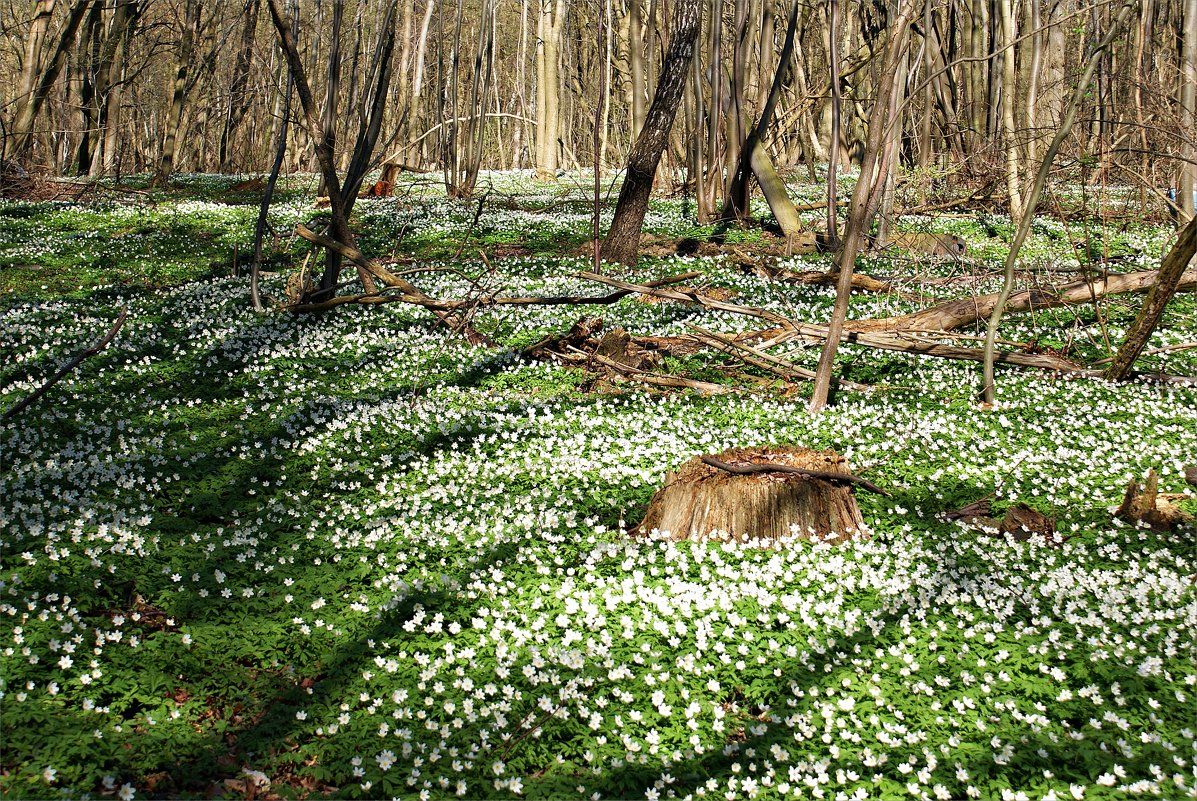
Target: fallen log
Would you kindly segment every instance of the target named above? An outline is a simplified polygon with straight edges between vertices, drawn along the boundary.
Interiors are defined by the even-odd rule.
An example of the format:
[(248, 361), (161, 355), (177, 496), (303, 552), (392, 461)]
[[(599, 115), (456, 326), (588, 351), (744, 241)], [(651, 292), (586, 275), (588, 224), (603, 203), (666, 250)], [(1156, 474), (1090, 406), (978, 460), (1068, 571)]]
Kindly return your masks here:
[[(705, 308), (764, 319), (781, 329), (771, 340), (774, 345), (799, 338), (822, 340), (828, 336), (827, 326), (796, 322), (770, 310), (711, 299), (696, 292), (682, 293), (667, 289), (634, 284), (584, 271), (581, 277), (619, 288), (695, 303)], [(983, 361), (982, 349), (967, 348), (911, 339), (895, 333), (844, 331), (841, 341), (873, 348), (956, 360)], [(996, 356), (999, 363), (1072, 373), (1082, 371), (1078, 365), (1062, 358), (1045, 354), (1028, 354), (1001, 352)]]
[[(1107, 296), (1148, 290), (1156, 281), (1157, 271), (1142, 271), (1134, 273), (1111, 275), (1098, 280), (1082, 280), (1058, 287), (1035, 288), (1012, 294), (1005, 309), (1007, 313), (1087, 304)], [(883, 331), (924, 331), (941, 330), (948, 331), (986, 319), (992, 314), (1000, 293), (991, 293), (983, 296), (950, 301), (907, 315), (895, 317), (848, 321), (845, 325), (851, 330), (860, 332)], [(1181, 277), (1177, 290), (1191, 290), (1197, 287), (1197, 269), (1186, 271)]]
[(642, 383), (663, 387), (691, 389), (705, 395), (713, 395), (736, 394), (739, 390), (733, 387), (677, 376), (662, 375), (637, 368), (614, 360), (597, 353), (586, 353), (578, 350), (579, 354), (595, 361), (623, 377)]
[[(809, 286), (835, 286), (839, 278), (839, 271), (809, 271), (797, 272), (778, 268), (768, 267), (761, 265), (754, 271), (765, 279), (785, 283)], [(854, 272), (851, 277), (851, 288), (859, 291), (897, 295), (906, 301), (925, 301), (929, 297), (921, 293), (910, 293), (900, 289), (892, 284), (867, 275)]]
[(774, 374), (787, 381), (804, 380), (813, 380), (814, 372), (742, 343), (736, 341), (734, 337), (714, 332), (689, 324), (688, 327), (699, 341), (716, 348), (748, 364)]

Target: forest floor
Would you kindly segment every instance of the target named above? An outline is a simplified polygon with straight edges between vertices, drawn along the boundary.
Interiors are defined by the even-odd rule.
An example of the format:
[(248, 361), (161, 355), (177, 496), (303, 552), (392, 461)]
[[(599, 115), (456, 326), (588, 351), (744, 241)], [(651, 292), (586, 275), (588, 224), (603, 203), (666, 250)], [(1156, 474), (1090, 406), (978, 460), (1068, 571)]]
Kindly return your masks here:
[[(317, 315), (251, 311), (245, 272), (257, 208), (254, 193), (229, 191), (237, 179), (183, 175), (169, 193), (107, 191), (73, 202), (0, 202), (0, 409), (11, 409), (129, 309), (114, 342), (0, 427), (0, 789), (6, 797), (396, 797), (1113, 799), (1195, 797), (1197, 773), (1197, 527), (1157, 533), (1112, 517), (1127, 482), (1153, 468), (1184, 510), (1197, 512), (1182, 466), (1197, 462), (1197, 388), (1140, 381), (1120, 385), (999, 366), (996, 408), (978, 408), (979, 365), (843, 345), (837, 374), (872, 389), (840, 392), (823, 415), (806, 414), (807, 385), (741, 381), (746, 369), (715, 351), (667, 358), (660, 370), (738, 389), (716, 397), (607, 381), (517, 352), (594, 311), (568, 306), (478, 309), (472, 324), (502, 347), (471, 346), (416, 306), (342, 307)], [(363, 251), (399, 266), (433, 297), (463, 297), (479, 286), (512, 294), (605, 294), (609, 289), (575, 276), (589, 267), (590, 183), (570, 174), (551, 187), (514, 174), (490, 174), (486, 201), (450, 202), (429, 176), (410, 176), (393, 198), (358, 201), (354, 223)], [(858, 496), (871, 535), (846, 544), (681, 542), (627, 534), (668, 472), (695, 455), (764, 443), (834, 449), (891, 496)], [(721, 254), (671, 255), (666, 243), (711, 237), (685, 197), (655, 199), (644, 230), (657, 246), (636, 270), (606, 270), (636, 283), (697, 270), (696, 286), (809, 323), (829, 319), (834, 289), (776, 283), (744, 267), (755, 259), (792, 271), (828, 269), (828, 255), (781, 256), (764, 230), (729, 230)], [(1093, 264), (1117, 272), (1156, 268), (1172, 230), (1125, 213), (1131, 194), (1101, 197), (1078, 186), (1036, 222), (1019, 267), (1019, 286), (1065, 283)], [(962, 236), (970, 249), (958, 260), (894, 251), (863, 257), (859, 269), (905, 291), (854, 295), (852, 318), (911, 313), (932, 300), (996, 291), (1012, 227), (998, 212), (898, 218), (900, 230)], [(1142, 296), (1008, 317), (1001, 338), (1090, 365), (1113, 354)], [(730, 333), (752, 325), (746, 317), (630, 297), (597, 312), (636, 335), (683, 336), (687, 322)], [(289, 231), (318, 214), (308, 179), (293, 179), (272, 212), (264, 290), (276, 299), (307, 246)], [(1140, 367), (1197, 377), (1197, 304), (1192, 293), (1175, 298)], [(986, 498), (997, 512), (1021, 502), (1054, 519), (1057, 537), (995, 538), (944, 514)], [(785, 357), (812, 369), (819, 348), (795, 343)], [(822, 186), (796, 182), (795, 200), (817, 202)]]

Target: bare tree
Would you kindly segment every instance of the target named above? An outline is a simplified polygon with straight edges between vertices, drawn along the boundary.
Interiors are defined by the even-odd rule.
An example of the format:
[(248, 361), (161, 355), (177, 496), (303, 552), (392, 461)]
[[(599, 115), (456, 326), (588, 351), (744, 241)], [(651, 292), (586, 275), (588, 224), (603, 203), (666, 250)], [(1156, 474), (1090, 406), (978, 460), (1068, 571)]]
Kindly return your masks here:
[(675, 0), (670, 40), (652, 102), (646, 116), (645, 123), (631, 152), (613, 220), (602, 248), (602, 259), (634, 266), (638, 257), (640, 233), (656, 171), (669, 137), (685, 85), (686, 72), (693, 56), (700, 25), (700, 0)]
[(884, 166), (881, 162), (885, 143), (890, 135), (889, 128), (897, 123), (893, 95), (897, 87), (897, 67), (908, 45), (908, 33), (915, 8), (915, 3), (907, 2), (901, 9), (897, 19), (889, 30), (883, 61), (870, 116), (861, 173), (852, 197), (850, 212), (842, 243), (836, 257), (836, 268), (838, 272), (836, 301), (816, 373), (809, 409), (811, 413), (820, 413), (827, 405), (835, 357), (848, 309), (855, 260), (864, 242), (872, 207), (877, 200), (877, 191), (884, 182)]
[(178, 135), (182, 123), (184, 102), (189, 86), (189, 77), (194, 66), (192, 60), (197, 38), (200, 32), (202, 13), (202, 0), (186, 0), (183, 9), (182, 30), (177, 52), (175, 73), (172, 83), (171, 99), (160, 157), (154, 180), (155, 185), (164, 185), (173, 173)]
[(985, 403), (992, 404), (995, 399), (994, 359), (997, 331), (1014, 284), (1015, 268), (1019, 254), (1029, 232), (1053, 162), (1064, 141), (1070, 134), (1080, 106), (1085, 97), (1102, 56), (1110, 46), (1137, 0), (1128, 0), (1123, 3), (1105, 35), (1090, 51), (1085, 67), (1056, 134), (1041, 161), (1036, 178), (1025, 200), (1025, 207), (1004, 265), (1003, 287), (988, 323), (985, 341), (982, 386), (982, 396)]
[[(19, 159), (28, 158), (35, 122), (73, 47), (79, 27), (87, 13), (90, 4), (89, 0), (78, 0), (72, 6), (54, 49), (35, 80), (29, 80), (30, 90), (18, 96), (14, 121), (4, 141), (3, 154), (5, 158), (14, 157)], [(45, 18), (40, 15), (33, 20), (36, 26)], [(38, 51), (42, 48), (39, 42)]]
[(244, 23), (228, 96), (227, 106), (219, 144), (218, 159), (221, 170), (227, 169), (230, 158), (230, 150), (232, 139), (250, 107), (252, 96), (248, 91), (248, 87), (256, 30), (260, 9), (260, 0), (246, 0), (244, 8)]
[(1181, 211), (1191, 219), (1194, 215), (1194, 193), (1197, 189), (1197, 126), (1197, 0), (1184, 0), (1183, 24), (1184, 28), (1181, 101), (1182, 111), (1182, 128), (1187, 138), (1187, 161), (1181, 161), (1179, 182)]

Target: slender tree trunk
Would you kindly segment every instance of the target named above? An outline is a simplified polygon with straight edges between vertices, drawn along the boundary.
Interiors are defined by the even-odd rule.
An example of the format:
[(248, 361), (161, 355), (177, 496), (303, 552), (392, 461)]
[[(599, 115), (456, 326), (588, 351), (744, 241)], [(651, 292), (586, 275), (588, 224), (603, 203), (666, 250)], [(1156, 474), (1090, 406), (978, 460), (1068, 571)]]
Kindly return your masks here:
[(1193, 217), (1181, 231), (1178, 239), (1164, 259), (1155, 282), (1150, 288), (1139, 312), (1128, 330), (1115, 358), (1104, 373), (1106, 380), (1124, 380), (1156, 328), (1168, 303), (1174, 295), (1183, 274), (1197, 253), (1197, 217)]
[(457, 197), (469, 197), (473, 194), (482, 161), (487, 121), (486, 106), (490, 85), (493, 45), (493, 29), (495, 10), (491, 0), (483, 0), (481, 14), (478, 49), (475, 55), (469, 102), (466, 108), (467, 120), (463, 169), (459, 185), (453, 188), (453, 195)]
[[(602, 126), (606, 108), (607, 74), (604, 68), (600, 75), (600, 83), (594, 116), (593, 149), (593, 170), (594, 184), (592, 229), (593, 267), (597, 273), (601, 267), (600, 211), (602, 150), (605, 143), (605, 131)], [(604, 37), (606, 37), (607, 52), (609, 53), (610, 37), (605, 16), (601, 7), (598, 12), (598, 23), (596, 27), (596, 54), (604, 52)]]
[(918, 154), (918, 165), (921, 170), (926, 170), (932, 162), (932, 126), (934, 103), (934, 89), (933, 70), (934, 61), (933, 48), (935, 44), (931, 36), (933, 23), (933, 0), (924, 0), (922, 27), (923, 50), (922, 57), (923, 79), (925, 83), (923, 97), (923, 114), (921, 121)]
[(634, 266), (638, 257), (640, 233), (657, 167), (669, 137), (685, 84), (686, 72), (693, 56), (700, 25), (699, 0), (673, 0), (673, 21), (670, 40), (652, 102), (646, 116), (645, 124), (632, 149), (614, 217), (602, 250), (603, 260)]
[(1039, 113), (1038, 109), (1042, 62), (1043, 36), (1040, 30), (1041, 18), (1041, 0), (1028, 0), (1028, 9), (1030, 42), (1029, 46), (1030, 52), (1026, 82), (1025, 117), (1028, 130), (1025, 149), (1024, 164), (1029, 165), (1037, 163), (1039, 159), (1039, 134), (1038, 127)]
[(198, 32), (202, 10), (201, 0), (187, 0), (184, 10), (183, 28), (177, 55), (175, 75), (172, 84), (171, 101), (167, 117), (165, 137), (163, 141), (161, 155), (153, 183), (157, 186), (164, 186), (173, 174), (178, 136), (183, 116), (183, 111), (196, 35)]
[[(280, 126), (274, 160), (264, 193), (255, 228), (254, 244), (250, 272), (250, 287), (251, 303), (255, 311), (262, 312), (266, 310), (261, 300), (259, 285), (260, 270), (264, 238), (269, 210), (281, 168), (285, 158), (294, 85), (293, 77), (288, 70), (287, 85), (282, 105)], [(298, 2), (293, 0), (292, 11), (292, 38), (298, 38)]]
[(359, 124), (351, 156), (348, 161), (342, 192), (345, 199), (346, 215), (351, 212), (366, 175), (372, 165), (372, 159), (381, 131), (388, 104), (394, 66), (394, 52), (399, 0), (388, 0), (382, 22), (379, 37), (374, 46), (370, 68), (365, 70), (367, 78), (362, 87), (357, 116)]
[[(355, 240), (348, 224), (348, 214), (335, 164), (333, 142), (325, 136), (296, 42), (297, 37), (290, 31), (279, 4), (280, 0), (267, 0), (272, 19), (300, 100), (305, 122), (328, 193), (332, 216), (331, 225), (333, 237), (342, 244), (355, 247)], [(335, 291), (339, 275), (326, 272), (322, 280), (319, 294), (323, 297), (330, 296)], [(373, 292), (377, 288), (373, 280), (364, 268), (358, 267), (358, 274), (366, 292)]]
[(724, 90), (725, 82), (723, 67), (723, 44), (722, 37), (724, 0), (712, 0), (710, 63), (709, 70), (711, 89), (711, 97), (708, 109), (706, 154), (710, 170), (705, 179), (707, 194), (703, 201), (707, 209), (711, 212), (715, 209), (717, 192), (722, 189), (724, 181), (720, 148), (720, 133), (723, 128)]
[(1121, 7), (1105, 36), (1090, 53), (1085, 70), (1064, 113), (1064, 117), (1040, 164), (1035, 180), (1025, 201), (1024, 213), (1019, 223), (1005, 263), (1003, 287), (988, 323), (984, 351), (982, 396), (985, 403), (991, 404), (995, 401), (994, 360), (997, 331), (1008, 300), (1013, 288), (1015, 267), (1022, 246), (1030, 230), (1031, 224), (1055, 157), (1062, 144), (1071, 132), (1078, 110), (1088, 91), (1099, 62), (1104, 52), (1110, 46), (1137, 0), (1128, 0)]
[(798, 233), (801, 224), (776, 170), (764, 149), (764, 141), (782, 93), (784, 77), (793, 54), (793, 47), (797, 30), (799, 3), (793, 2), (788, 19), (786, 35), (769, 90), (761, 105), (759, 118), (743, 149), (731, 184), (723, 214), (725, 220), (744, 219), (748, 212), (748, 175), (750, 171), (755, 173), (777, 221), (787, 236)]
[(1016, 43), (1013, 0), (998, 0), (1000, 7), (1002, 41), (1001, 102), (1002, 135), (1006, 154), (1006, 179), (1011, 219), (1017, 223), (1024, 212), (1021, 192), (1022, 174), (1019, 144), (1016, 140), (1015, 117), (1016, 91), (1016, 67), (1015, 63)]
[(876, 87), (868, 124), (865, 150), (859, 179), (853, 193), (850, 212), (842, 243), (836, 259), (838, 273), (836, 302), (817, 369), (809, 409), (812, 414), (820, 413), (827, 405), (835, 357), (847, 315), (855, 260), (864, 242), (867, 231), (865, 227), (870, 216), (870, 206), (876, 199), (876, 181), (883, 180), (883, 169), (879, 169), (891, 127), (901, 124), (890, 111), (896, 108), (893, 95), (897, 90), (898, 65), (907, 48), (908, 34), (915, 7), (914, 2), (907, 2), (890, 28), (882, 67)]
[(646, 111), (646, 99), (647, 85), (644, 60), (644, 35), (643, 0), (630, 0), (628, 15), (628, 59), (630, 78), (631, 123), (629, 132), (633, 140), (639, 135), (644, 123)]
[(521, 0), (520, 27), (516, 73), (516, 91), (518, 95), (518, 107), (524, 118), (519, 124), (513, 127), (513, 137), (511, 170), (517, 169), (522, 162), (522, 152), (528, 143), (535, 143), (535, 133), (528, 128), (529, 106), (526, 91), (528, 23), (529, 4), (531, 0)]
[(101, 48), (97, 78), (99, 101), (97, 124), (96, 146), (89, 172), (90, 178), (98, 178), (114, 172), (118, 166), (118, 148), (123, 101), (126, 58), (136, 16), (140, 14), (142, 8), (133, 0), (119, 0), (115, 6), (109, 26)]
[(251, 103), (251, 96), (247, 91), (257, 23), (260, 10), (260, 0), (247, 0), (244, 11), (245, 17), (240, 44), (229, 90), (229, 97), (217, 155), (221, 171), (227, 170), (230, 157), (229, 151), (232, 139)]
[[(423, 119), (423, 93), (428, 35), (430, 30), (432, 14), (437, 0), (427, 0), (426, 8), (416, 49), (415, 65), (411, 96), (411, 110), (412, 130), (417, 130), (420, 123)], [(423, 167), (423, 159), (417, 155), (422, 151), (417, 151), (416, 160)], [(413, 154), (407, 154), (404, 158), (412, 158)]]
[(1183, 119), (1182, 127), (1187, 139), (1187, 162), (1182, 162), (1178, 184), (1180, 191), (1180, 206), (1183, 214), (1190, 218), (1194, 217), (1194, 191), (1197, 187), (1197, 0), (1184, 0), (1183, 30), (1184, 28), (1181, 102)]
[(31, 92), (20, 98), (9, 134), (4, 140), (4, 158), (27, 158), (31, 146), (34, 122), (39, 114), (67, 59), (69, 52), (73, 47), (78, 29), (88, 11), (90, 0), (77, 0), (71, 10), (60, 34), (55, 50), (42, 70)]
[[(736, 0), (734, 13), (732, 58), (730, 65), (730, 107), (725, 120), (726, 173), (727, 177), (724, 187), (724, 205), (747, 205), (744, 198), (732, 199), (733, 181), (747, 134), (744, 116), (744, 106), (746, 62), (746, 42), (748, 23), (747, 0)], [(740, 192), (745, 188), (741, 185)]]
[(837, 212), (837, 172), (839, 157), (841, 134), (841, 97), (839, 53), (839, 0), (829, 0), (829, 59), (831, 98), (831, 128), (827, 183), (826, 237), (829, 248), (835, 249), (839, 243)]
[[(332, 0), (332, 16), (327, 63), (325, 95), (322, 113), (322, 132), (324, 139), (329, 142), (330, 149), (335, 151), (338, 116), (338, 106), (341, 84), (341, 46), (344, 9), (344, 0)], [(327, 194), (327, 187), (323, 180), (317, 192), (322, 195)], [(330, 251), (326, 256), (327, 260), (340, 259), (337, 255)]]
[(32, 96), (40, 74), (44, 57), (43, 51), (46, 37), (56, 4), (54, 0), (35, 0), (34, 13), (26, 37), (24, 58), (16, 97), (18, 104), (27, 103)]
[(543, 180), (554, 180), (559, 164), (561, 125), (561, 100), (560, 64), (564, 24), (567, 11), (565, 0), (541, 0), (541, 12), (538, 19), (537, 74), (537, 175)]
[(76, 160), (76, 175), (85, 175), (89, 173), (92, 161), (100, 146), (99, 126), (100, 116), (98, 86), (102, 44), (102, 4), (95, 3), (88, 18), (77, 64), (80, 75), (80, 109), (82, 120), (80, 139)]
[(607, 152), (609, 147), (611, 106), (608, 95), (612, 81), (614, 65), (613, 0), (604, 0), (603, 7), (600, 11), (602, 19), (601, 27), (606, 31), (604, 46), (604, 62), (600, 85), (600, 95), (599, 102), (602, 112), (600, 116), (600, 140), (597, 165), (601, 176), (603, 168), (607, 161)]
[[(799, 48), (793, 61), (795, 93), (803, 110), (799, 113), (804, 125), (805, 135), (804, 144), (809, 146), (809, 152), (804, 145), (803, 153), (809, 153), (808, 167), (813, 175), (814, 166), (813, 162), (827, 162), (829, 158), (827, 150), (823, 147), (815, 120), (814, 104), (810, 99), (812, 95), (807, 76), (806, 63), (807, 56), (803, 48)], [(799, 132), (800, 139), (804, 136)], [(801, 26), (805, 31), (805, 24)]]

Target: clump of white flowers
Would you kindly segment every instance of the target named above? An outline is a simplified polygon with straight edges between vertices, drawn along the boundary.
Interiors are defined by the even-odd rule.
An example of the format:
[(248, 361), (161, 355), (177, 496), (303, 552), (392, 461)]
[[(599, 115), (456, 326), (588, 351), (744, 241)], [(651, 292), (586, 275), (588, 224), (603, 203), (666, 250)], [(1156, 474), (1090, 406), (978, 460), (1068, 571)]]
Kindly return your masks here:
[[(846, 396), (819, 418), (776, 396), (578, 395), (568, 370), (465, 345), (415, 308), (337, 309), (320, 318), (253, 314), (240, 280), (212, 278), (162, 295), (129, 293), (130, 321), (110, 349), (67, 377), (42, 403), (0, 426), (0, 673), (5, 729), (52, 711), (72, 721), (65, 753), (106, 753), (93, 785), (68, 788), (133, 798), (150, 772), (139, 767), (157, 737), (186, 746), (221, 726), (252, 732), (249, 710), (233, 723), (204, 682), (225, 674), (271, 694), (258, 711), (301, 753), (294, 769), (362, 795), (516, 795), (550, 786), (554, 795), (665, 798), (1083, 798), (1088, 789), (1173, 799), (1194, 793), (1197, 624), (1191, 530), (1160, 536), (1110, 519), (1126, 480), (1155, 466), (1165, 491), (1182, 493), (1181, 467), (1197, 453), (1197, 391), (1002, 373), (1000, 409), (982, 413), (970, 402), (971, 366), (860, 351), (859, 363), (897, 371), (899, 390)], [(625, 530), (669, 471), (695, 454), (772, 442), (838, 450), (894, 496), (858, 499), (874, 537), (836, 547), (797, 541), (762, 547), (629, 536)], [(0, 403), (15, 403), (106, 324), (94, 304), (59, 300), (13, 305), (0, 320), (9, 353)], [(1001, 541), (940, 519), (940, 512), (984, 497), (1029, 503), (1056, 516), (1061, 543)], [(813, 321), (829, 315), (829, 294), (776, 286), (704, 259), (680, 259), (667, 270), (699, 269), (752, 304)], [(751, 321), (674, 305), (625, 301), (604, 311), (612, 322), (644, 334), (682, 334), (688, 321), (735, 331)], [(583, 265), (531, 258), (505, 263), (504, 286), (522, 293), (603, 294), (571, 274)], [(480, 312), (475, 324), (515, 340), (569, 327), (576, 308)], [(378, 225), (469, 228), (473, 212), (438, 199), (430, 216), (389, 200), (363, 206)], [(488, 211), (487, 225), (578, 227), (586, 212)], [(63, 787), (66, 769), (9, 745), (31, 782)], [(466, 290), (460, 275), (430, 272), (427, 291), (448, 298)], [(859, 316), (902, 313), (906, 303), (863, 296)], [(264, 786), (278, 765), (260, 752), (244, 774)], [(662, 203), (649, 223), (666, 230), (682, 219), (680, 204)], [(554, 197), (507, 175), (487, 178), (541, 202)], [(1197, 338), (1174, 327), (1157, 335), (1162, 343)], [(1011, 321), (1010, 336), (1030, 338), (1032, 321)], [(790, 357), (811, 365), (817, 354), (795, 347)]]

